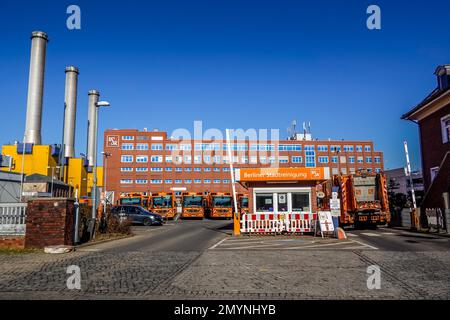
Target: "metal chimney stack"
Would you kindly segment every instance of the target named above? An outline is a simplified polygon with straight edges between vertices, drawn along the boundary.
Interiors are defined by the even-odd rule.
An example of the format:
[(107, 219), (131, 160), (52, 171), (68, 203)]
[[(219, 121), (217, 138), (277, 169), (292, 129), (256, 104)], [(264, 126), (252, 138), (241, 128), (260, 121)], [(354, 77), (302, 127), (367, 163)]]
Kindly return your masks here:
[(66, 75), (65, 88), (65, 100), (64, 123), (64, 135), (63, 139), (64, 147), (64, 157), (68, 158), (72, 158), (75, 156), (75, 152), (74, 148), (75, 144), (76, 113), (77, 99), (77, 88), (79, 71), (77, 67), (72, 66), (68, 66), (65, 70)]
[(97, 148), (95, 138), (97, 130), (97, 103), (99, 100), (100, 93), (96, 90), (90, 90), (88, 94), (89, 97), (88, 116), (87, 151), (87, 155), (89, 166), (94, 166), (94, 160), (98, 154), (96, 154)]
[(28, 89), (27, 108), (25, 134), (25, 143), (41, 144), (41, 133), (42, 111), (43, 97), (44, 79), (46, 52), (46, 46), (48, 41), (48, 37), (46, 33), (41, 31), (33, 31), (31, 37), (32, 41), (30, 63)]

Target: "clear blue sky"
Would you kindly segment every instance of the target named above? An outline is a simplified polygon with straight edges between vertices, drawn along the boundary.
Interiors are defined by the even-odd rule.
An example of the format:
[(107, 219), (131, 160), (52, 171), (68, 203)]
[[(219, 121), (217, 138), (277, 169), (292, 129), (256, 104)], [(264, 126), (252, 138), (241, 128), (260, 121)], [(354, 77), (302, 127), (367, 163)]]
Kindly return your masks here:
[[(448, 16), (450, 1), (278, 1), (211, 0), (201, 1), (37, 1), (0, 0), (0, 25), (2, 32), (0, 51), (0, 144), (22, 139), (24, 130), (31, 30), (42, 30), (49, 34), (44, 100), (43, 143), (61, 143), (64, 91), (64, 69), (66, 65), (76, 65), (80, 70), (76, 145), (78, 153), (86, 150), (87, 91), (95, 88), (101, 92), (101, 98), (111, 102), (112, 108), (100, 112), (100, 132), (107, 128), (158, 128), (169, 132), (177, 128), (192, 128), (193, 120), (203, 120), (205, 128), (279, 128), (284, 136), (291, 120), (311, 121), (314, 136), (320, 138), (374, 140), (376, 149), (384, 151), (386, 168), (404, 167), (403, 138), (409, 139), (414, 167), (420, 165), (417, 126), (399, 119), (401, 115), (423, 99), (436, 85), (433, 71), (437, 65), (450, 62), (450, 29)], [(371, 4), (380, 5), (382, 12), (382, 31), (371, 31), (366, 28), (366, 7)], [(71, 4), (80, 5), (82, 13), (81, 31), (69, 31), (66, 27), (66, 7)]]

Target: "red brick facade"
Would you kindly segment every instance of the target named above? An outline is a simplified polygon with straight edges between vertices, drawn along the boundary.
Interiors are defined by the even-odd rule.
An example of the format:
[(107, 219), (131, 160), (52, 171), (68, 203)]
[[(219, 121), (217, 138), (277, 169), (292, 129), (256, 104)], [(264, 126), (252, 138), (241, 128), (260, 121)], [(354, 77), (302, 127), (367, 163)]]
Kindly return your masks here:
[[(197, 140), (183, 141), (169, 139), (166, 132), (140, 131), (133, 129), (106, 130), (104, 134), (104, 151), (109, 155), (104, 163), (107, 191), (114, 191), (116, 201), (121, 193), (132, 192), (171, 192), (171, 188), (185, 188), (189, 192), (231, 192), (229, 165), (222, 160), (228, 155), (225, 149), (226, 141)], [(256, 167), (268, 167), (277, 165), (281, 167), (305, 167), (307, 160), (307, 149), (313, 148), (315, 167), (331, 167), (331, 174), (337, 174), (339, 170), (343, 173), (349, 173), (362, 168), (376, 171), (384, 169), (384, 161), (382, 152), (374, 151), (373, 141), (295, 140), (281, 140), (264, 142), (242, 141), (232, 141), (238, 150), (234, 151), (237, 162), (233, 163), (235, 168)], [(271, 151), (258, 151), (254, 149), (257, 144), (271, 147)], [(201, 144), (210, 145), (210, 150), (203, 150)], [(189, 150), (180, 150), (184, 144), (190, 145)], [(176, 156), (183, 157), (181, 163), (176, 163)], [(184, 156), (191, 156), (190, 163), (186, 163)], [(238, 185), (237, 192), (248, 192)], [(167, 150), (175, 144), (179, 150)], [(287, 150), (287, 145), (297, 150)], [(138, 158), (147, 162), (137, 162)], [(171, 161), (167, 161), (167, 157), (172, 157)], [(278, 161), (274, 158), (278, 153)]]
[(23, 249), (25, 245), (25, 240), (24, 236), (4, 236), (0, 237), (0, 248), (13, 249)]
[(28, 201), (26, 224), (25, 248), (43, 248), (47, 246), (60, 245), (73, 245), (74, 227), (74, 201), (70, 199), (56, 198), (39, 198)]

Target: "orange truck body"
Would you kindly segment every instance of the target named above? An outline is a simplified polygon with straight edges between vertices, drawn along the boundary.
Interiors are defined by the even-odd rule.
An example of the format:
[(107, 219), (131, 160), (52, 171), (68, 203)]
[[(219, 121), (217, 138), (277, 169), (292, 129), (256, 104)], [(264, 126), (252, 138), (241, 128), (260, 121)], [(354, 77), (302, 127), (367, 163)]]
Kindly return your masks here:
[(156, 213), (160, 215), (165, 218), (174, 218), (176, 210), (175, 205), (175, 199), (173, 194), (171, 193), (159, 193), (155, 195), (152, 195), (152, 212)]
[(205, 215), (205, 199), (202, 193), (182, 193), (182, 211), (181, 218), (199, 218), (203, 219)]
[(152, 209), (151, 208), (151, 197), (146, 195), (142, 193), (126, 193), (120, 195), (119, 204), (122, 205), (130, 205), (141, 206), (148, 210)]
[(229, 193), (209, 193), (207, 197), (207, 213), (210, 218), (226, 218), (228, 219), (233, 217), (233, 196)]
[(244, 214), (249, 213), (249, 209), (248, 194), (239, 194), (237, 195), (238, 199), (238, 209), (241, 217)]
[(364, 171), (353, 174), (345, 175), (335, 175), (332, 180), (324, 183), (324, 190), (326, 195), (324, 208), (329, 208), (329, 201), (332, 197), (332, 186), (337, 187), (338, 191), (338, 199), (340, 199), (340, 226), (347, 226), (370, 225), (372, 226), (383, 225), (390, 222), (390, 216), (386, 176), (381, 173), (368, 173)]

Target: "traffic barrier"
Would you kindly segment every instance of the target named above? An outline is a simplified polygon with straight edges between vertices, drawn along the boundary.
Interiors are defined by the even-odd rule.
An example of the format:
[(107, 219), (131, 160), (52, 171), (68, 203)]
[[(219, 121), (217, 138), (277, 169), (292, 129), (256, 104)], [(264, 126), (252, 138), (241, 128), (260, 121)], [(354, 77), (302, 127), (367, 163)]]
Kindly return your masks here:
[(317, 214), (287, 213), (280, 213), (276, 214), (272, 213), (261, 213), (257, 214), (247, 213), (241, 216), (241, 233), (257, 233), (261, 234), (270, 233), (280, 233), (284, 232), (291, 233), (295, 233), (312, 232), (314, 223), (313, 223), (317, 218)]

